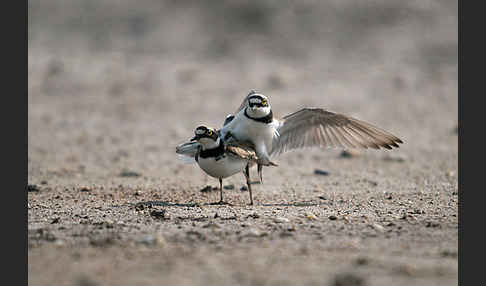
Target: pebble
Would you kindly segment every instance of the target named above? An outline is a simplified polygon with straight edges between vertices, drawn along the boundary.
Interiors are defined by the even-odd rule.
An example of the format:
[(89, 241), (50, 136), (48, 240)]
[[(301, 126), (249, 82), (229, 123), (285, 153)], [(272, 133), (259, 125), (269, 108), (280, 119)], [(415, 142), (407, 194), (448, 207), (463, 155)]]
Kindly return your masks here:
[(84, 186), (80, 188), (79, 191), (84, 192), (90, 192), (91, 190), (91, 188)]
[(232, 183), (231, 185), (227, 185), (222, 188), (226, 190), (231, 190), (235, 189), (235, 187)]
[(125, 170), (124, 172), (123, 170), (120, 174), (121, 177), (137, 177), (141, 176), (141, 174), (133, 171), (129, 171)]
[(361, 286), (365, 285), (365, 280), (361, 277), (355, 274), (351, 273), (341, 273), (343, 274), (338, 274), (335, 276), (333, 285), (336, 286)]
[(154, 210), (150, 212), (150, 215), (155, 218), (161, 218), (161, 219), (165, 218), (165, 212), (167, 211), (163, 210), (159, 211), (160, 210)]
[(247, 186), (242, 186), (240, 189), (240, 191), (248, 191), (248, 190)]
[(401, 163), (406, 161), (407, 159), (407, 157), (402, 154), (389, 154), (384, 157), (383, 158), (384, 161), (394, 162), (398, 162)]
[(358, 265), (366, 265), (370, 263), (369, 259), (368, 259), (364, 257), (359, 257), (355, 260), (355, 264)]
[(305, 217), (310, 220), (317, 220), (317, 218), (314, 214), (310, 213), (307, 213)]
[(250, 228), (247, 234), (247, 236), (258, 237), (262, 236), (262, 232), (259, 230), (255, 228)]
[(274, 220), (274, 222), (279, 223), (285, 223), (290, 222), (290, 220), (284, 217), (276, 217)]
[(427, 228), (431, 227), (433, 228), (440, 227), (440, 223), (436, 222), (429, 221), (426, 223), (426, 227), (429, 227)]
[(39, 192), (40, 190), (40, 189), (37, 185), (33, 184), (28, 184), (27, 187), (27, 191), (30, 192)]
[(326, 171), (318, 169), (315, 169), (314, 172), (314, 174), (319, 175), (328, 176), (330, 173)]
[(333, 220), (337, 220), (337, 217), (333, 215), (332, 215), (328, 217), (330, 218), (328, 219)]
[(247, 218), (251, 218), (255, 219), (260, 218), (260, 215), (255, 212), (247, 216)]
[(210, 222), (202, 226), (202, 228), (209, 228), (214, 229), (221, 228), (220, 225), (214, 222)]
[(378, 231), (383, 232), (385, 230), (384, 227), (377, 223), (375, 223), (371, 225), (371, 227)]
[(135, 240), (136, 244), (141, 244), (150, 246), (163, 245), (165, 241), (163, 237), (159, 235), (147, 235), (138, 238)]
[(340, 157), (343, 158), (347, 158), (358, 157), (360, 155), (360, 151), (357, 149), (347, 149), (349, 150), (344, 150), (340, 153)]
[(207, 186), (200, 190), (200, 192), (203, 192), (204, 193), (212, 191), (213, 188), (212, 187), (208, 185), (209, 186)]

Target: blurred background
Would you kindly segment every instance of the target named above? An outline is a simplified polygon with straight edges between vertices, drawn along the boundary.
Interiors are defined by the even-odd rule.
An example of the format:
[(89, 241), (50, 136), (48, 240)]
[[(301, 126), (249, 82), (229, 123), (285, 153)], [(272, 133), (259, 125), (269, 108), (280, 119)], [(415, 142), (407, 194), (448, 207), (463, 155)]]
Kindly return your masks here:
[(97, 174), (106, 174), (125, 168), (136, 168), (157, 176), (174, 167), (174, 146), (192, 135), (194, 129), (200, 122), (219, 127), (227, 114), (234, 112), (250, 89), (255, 89), (269, 96), (274, 111), (280, 117), (305, 106), (316, 106), (354, 116), (377, 125), (396, 134), (407, 142), (408, 148), (416, 150), (447, 150), (441, 137), (448, 136), (457, 126), (457, 0), (410, 0), (250, 1), (163, 1), (147, 0), (135, 1), (89, 0), (82, 1), (30, 0), (28, 4), (29, 175), (44, 173), (48, 169)]

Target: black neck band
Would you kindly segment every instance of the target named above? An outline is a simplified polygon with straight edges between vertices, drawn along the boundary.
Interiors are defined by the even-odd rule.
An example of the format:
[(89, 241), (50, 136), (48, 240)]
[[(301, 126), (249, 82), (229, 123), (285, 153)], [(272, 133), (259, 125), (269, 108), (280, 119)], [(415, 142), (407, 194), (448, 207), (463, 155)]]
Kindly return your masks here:
[(270, 110), (270, 113), (266, 116), (258, 118), (254, 118), (249, 116), (247, 112), (248, 107), (246, 108), (245, 109), (244, 114), (247, 118), (260, 122), (265, 123), (267, 124), (272, 122), (273, 120), (273, 112), (274, 111)]
[(221, 139), (220, 138), (220, 142), (218, 146), (214, 148), (211, 149), (201, 150), (198, 156), (202, 158), (217, 157), (223, 154), (224, 152), (224, 145)]

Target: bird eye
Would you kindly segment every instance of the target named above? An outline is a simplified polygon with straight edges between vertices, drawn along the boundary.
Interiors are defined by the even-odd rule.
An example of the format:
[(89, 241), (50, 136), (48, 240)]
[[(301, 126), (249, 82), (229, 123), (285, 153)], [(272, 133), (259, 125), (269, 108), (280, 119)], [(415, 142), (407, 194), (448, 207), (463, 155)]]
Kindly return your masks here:
[(263, 99), (262, 101), (262, 105), (265, 106), (267, 105), (267, 100)]
[(208, 130), (207, 133), (210, 137), (211, 136), (213, 135), (213, 131), (212, 130)]

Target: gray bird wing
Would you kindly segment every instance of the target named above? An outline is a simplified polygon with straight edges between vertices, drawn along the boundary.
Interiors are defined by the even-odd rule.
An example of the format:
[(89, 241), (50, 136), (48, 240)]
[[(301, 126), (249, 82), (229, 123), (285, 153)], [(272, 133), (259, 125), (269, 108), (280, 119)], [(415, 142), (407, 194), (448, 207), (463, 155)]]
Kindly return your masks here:
[[(235, 117), (235, 115), (230, 114), (229, 113), (225, 119), (224, 124), (223, 122), (223, 127), (232, 121)], [(220, 131), (219, 129), (218, 131)]]
[(236, 115), (236, 114), (246, 107), (247, 103), (247, 99), (249, 95), (245, 96), (245, 97), (242, 102), (238, 108), (235, 112), (234, 114)]
[(398, 143), (404, 143), (400, 139), (390, 133), (370, 124), (348, 116), (332, 112), (319, 108), (304, 108), (286, 116), (281, 120), (277, 129), (279, 136), (274, 139), (270, 155), (278, 155), (293, 149), (309, 147), (359, 148), (369, 148), (380, 149), (380, 147), (388, 149), (392, 149), (392, 147), (399, 147)]
[(201, 147), (200, 143), (196, 142), (186, 142), (181, 144), (176, 147), (176, 153), (178, 154), (180, 159), (184, 161), (186, 163), (196, 163), (195, 158), (198, 153), (199, 152)]

